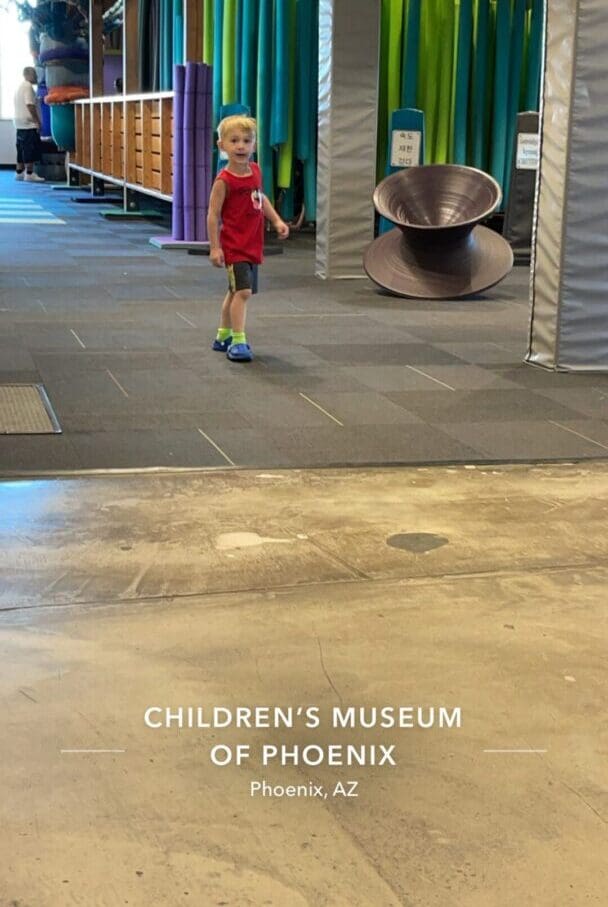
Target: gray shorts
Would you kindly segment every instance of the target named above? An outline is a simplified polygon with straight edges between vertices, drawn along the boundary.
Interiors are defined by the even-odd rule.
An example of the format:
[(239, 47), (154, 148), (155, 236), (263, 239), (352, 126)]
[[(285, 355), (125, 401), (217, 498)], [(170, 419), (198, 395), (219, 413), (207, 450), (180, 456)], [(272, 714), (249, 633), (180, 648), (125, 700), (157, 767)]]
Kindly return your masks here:
[(227, 270), (229, 289), (232, 293), (244, 290), (251, 290), (252, 294), (257, 293), (258, 273), (258, 266), (249, 262), (237, 262), (226, 266)]

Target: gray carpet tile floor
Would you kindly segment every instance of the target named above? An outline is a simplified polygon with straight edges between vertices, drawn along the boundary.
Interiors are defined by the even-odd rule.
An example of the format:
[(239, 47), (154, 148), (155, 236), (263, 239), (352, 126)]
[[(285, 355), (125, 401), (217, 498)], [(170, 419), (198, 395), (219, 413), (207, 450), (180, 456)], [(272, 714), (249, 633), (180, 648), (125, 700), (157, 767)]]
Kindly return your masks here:
[[(382, 294), (366, 279), (325, 282), (314, 278), (314, 238), (298, 233), (285, 244), (283, 254), (269, 254), (261, 272), (261, 292), (249, 305), (248, 336), (257, 356), (252, 364), (232, 364), (211, 349), (226, 277), (203, 256), (156, 249), (149, 238), (169, 233), (169, 221), (106, 221), (96, 206), (76, 203), (79, 192), (56, 192), (50, 186), (16, 183), (9, 172), (0, 172), (0, 197), (24, 215), (0, 226), (0, 383), (43, 383), (62, 427), (61, 435), (0, 435), (0, 474), (108, 468), (253, 466), (259, 467), (548, 460), (606, 457), (608, 450), (608, 374), (557, 374), (524, 364), (529, 318), (527, 268), (516, 268), (499, 286), (470, 300), (433, 302), (399, 299)], [(30, 224), (32, 203), (65, 223)]]

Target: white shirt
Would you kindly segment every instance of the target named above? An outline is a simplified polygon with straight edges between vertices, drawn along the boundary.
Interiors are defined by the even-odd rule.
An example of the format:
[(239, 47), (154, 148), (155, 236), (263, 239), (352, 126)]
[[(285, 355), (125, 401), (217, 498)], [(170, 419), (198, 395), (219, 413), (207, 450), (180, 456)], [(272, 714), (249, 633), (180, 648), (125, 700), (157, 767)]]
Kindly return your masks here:
[(18, 129), (24, 129), (37, 128), (38, 124), (33, 119), (31, 113), (28, 109), (28, 105), (36, 105), (37, 102), (34, 87), (29, 81), (24, 80), (17, 89), (14, 96), (14, 126)]

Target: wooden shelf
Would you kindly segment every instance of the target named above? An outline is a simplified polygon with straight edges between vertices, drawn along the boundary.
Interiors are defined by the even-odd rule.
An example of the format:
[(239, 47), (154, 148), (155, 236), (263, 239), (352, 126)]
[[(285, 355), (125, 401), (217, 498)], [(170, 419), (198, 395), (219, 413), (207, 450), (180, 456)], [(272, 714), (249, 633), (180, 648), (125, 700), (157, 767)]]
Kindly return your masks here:
[(136, 95), (119, 95), (86, 99), (74, 103), (76, 120), (76, 150), (71, 156), (70, 167), (141, 191), (168, 201), (172, 201), (173, 157), (173, 92), (161, 92)]

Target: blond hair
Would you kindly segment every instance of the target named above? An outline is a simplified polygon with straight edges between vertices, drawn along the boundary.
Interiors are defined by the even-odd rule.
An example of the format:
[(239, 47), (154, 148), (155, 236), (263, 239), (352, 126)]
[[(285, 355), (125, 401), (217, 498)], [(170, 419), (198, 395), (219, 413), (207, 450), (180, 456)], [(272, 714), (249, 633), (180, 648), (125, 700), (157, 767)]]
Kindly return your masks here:
[(219, 140), (222, 141), (230, 130), (239, 130), (243, 132), (252, 134), (255, 140), (257, 132), (257, 125), (255, 119), (242, 114), (237, 114), (228, 116), (221, 120), (218, 125), (217, 130)]

